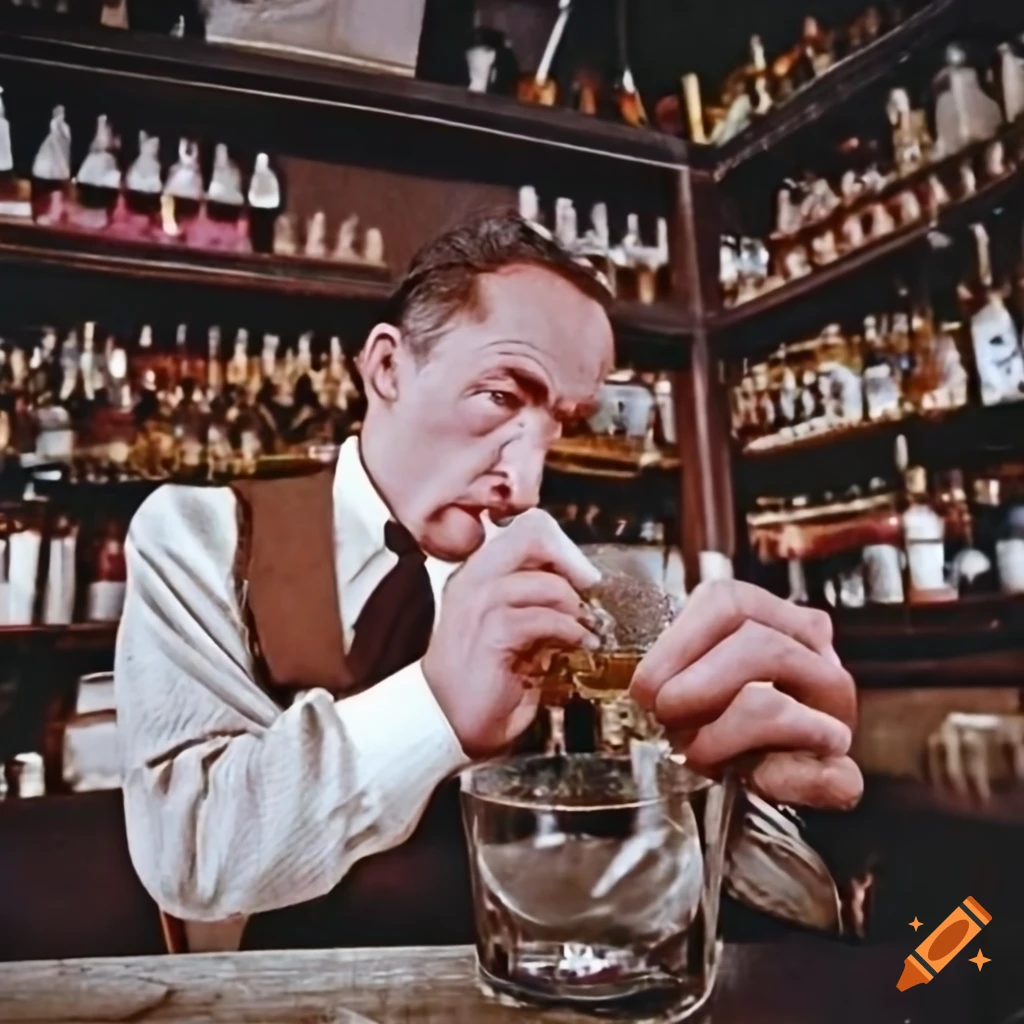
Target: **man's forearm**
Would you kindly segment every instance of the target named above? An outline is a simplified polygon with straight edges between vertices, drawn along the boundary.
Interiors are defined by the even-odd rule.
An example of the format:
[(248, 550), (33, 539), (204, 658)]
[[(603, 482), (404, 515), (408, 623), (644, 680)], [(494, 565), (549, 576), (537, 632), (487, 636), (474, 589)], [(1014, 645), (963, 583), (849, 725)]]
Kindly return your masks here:
[(330, 892), (356, 860), (401, 843), (414, 828), (436, 784), (463, 763), (462, 753), (414, 665), (371, 690), (335, 704), (322, 690), (303, 697), (260, 735), (213, 736), (132, 771), (124, 782), (131, 857), (144, 884), (163, 909), (187, 920), (220, 920), (302, 902)]

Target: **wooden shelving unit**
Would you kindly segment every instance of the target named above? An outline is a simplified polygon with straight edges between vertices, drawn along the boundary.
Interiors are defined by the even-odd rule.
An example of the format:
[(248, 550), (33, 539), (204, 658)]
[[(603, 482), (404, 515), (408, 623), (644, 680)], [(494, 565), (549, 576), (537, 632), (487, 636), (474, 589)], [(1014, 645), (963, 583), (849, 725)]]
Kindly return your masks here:
[[(986, 182), (980, 174), (978, 191), (946, 206), (937, 216), (903, 228), (748, 302), (711, 312), (705, 323), (711, 351), (722, 365), (770, 354), (784, 344), (815, 336), (828, 324), (876, 310), (865, 307), (865, 296), (891, 293), (896, 281), (919, 286), (930, 259), (973, 224), (1001, 210), (1024, 211), (1024, 162), (1019, 159), (1024, 122), (1016, 122), (999, 135), (1016, 165), (1006, 176)], [(895, 440), (903, 434), (913, 460), (932, 469), (981, 469), (1024, 458), (1024, 405), (1010, 404), (993, 407), (972, 406), (946, 413), (871, 424), (830, 434), (809, 436), (765, 450), (743, 452), (734, 444), (730, 467), (739, 521), (757, 498), (845, 493), (852, 485), (865, 486), (873, 478), (893, 479)], [(881, 606), (833, 611), (837, 648), (861, 688), (1019, 686), (1024, 682), (1024, 624), (1020, 597), (996, 595), (933, 607)], [(812, 143), (838, 122), (843, 108), (868, 95), (884, 103), (884, 89), (901, 84), (901, 73), (947, 42), (977, 36), (992, 46), (1024, 28), (1021, 13), (987, 1), (933, 0), (887, 35), (838, 64), (717, 150), (716, 177), (721, 189), (763, 188), (762, 174), (784, 165), (787, 147), (811, 152)], [(907, 185), (918, 186), (935, 173), (950, 186), (965, 159), (978, 163), (986, 141), (893, 183), (879, 198), (888, 199)], [(819, 226), (799, 232), (806, 243)], [(857, 209), (838, 210), (836, 220)]]
[(207, 117), (220, 102), (261, 104), (265, 126), (274, 121), (278, 110), (304, 119), (310, 110), (318, 117), (373, 126), (382, 139), (405, 137), (418, 126), (428, 131), (435, 147), (493, 146), (496, 139), (506, 139), (537, 152), (541, 147), (559, 149), (578, 155), (671, 168), (683, 165), (710, 167), (715, 159), (711, 148), (695, 146), (658, 132), (582, 117), (570, 111), (526, 105), (509, 99), (474, 94), (462, 89), (394, 76), (366, 73), (244, 49), (209, 45), (195, 40), (136, 35), (102, 29), (63, 31), (58, 22), (42, 31), (9, 15), (0, 23), (0, 59), (5, 65), (66, 72), (90, 77), (100, 73), (112, 87), (144, 96), (154, 94), (207, 105)]
[(784, 143), (797, 132), (812, 124), (838, 104), (851, 100), (878, 82), (891, 76), (898, 66), (941, 38), (960, 22), (964, 5), (961, 0), (934, 0), (898, 27), (862, 50), (837, 63), (824, 74), (806, 85), (786, 101), (716, 150), (716, 174), (721, 177)]
[[(750, 300), (723, 310), (713, 319), (711, 326), (716, 335), (716, 351), (725, 359), (754, 354), (775, 347), (776, 333), (772, 327), (798, 305), (811, 310), (821, 325), (828, 322), (831, 304), (848, 297), (848, 290), (870, 274), (881, 274), (898, 261), (927, 256), (937, 235), (946, 235), (962, 230), (981, 217), (1007, 203), (1019, 204), (1024, 184), (1024, 163), (1002, 177), (981, 185), (975, 193), (951, 203), (935, 218), (906, 227), (853, 251), (830, 264)], [(965, 158), (958, 155), (935, 166), (933, 170), (947, 170)], [(1024, 125), (1016, 125), (1008, 137), (1017, 139)]]

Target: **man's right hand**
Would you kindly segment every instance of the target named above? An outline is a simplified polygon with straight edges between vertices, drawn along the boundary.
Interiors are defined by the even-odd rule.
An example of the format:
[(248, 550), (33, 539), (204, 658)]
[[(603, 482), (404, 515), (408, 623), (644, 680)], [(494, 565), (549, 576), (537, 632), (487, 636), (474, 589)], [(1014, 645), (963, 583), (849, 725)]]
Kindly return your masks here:
[(597, 647), (597, 638), (590, 628), (590, 613), (579, 592), (597, 583), (601, 575), (546, 512), (534, 510), (523, 514), (480, 549), (451, 578), (443, 595), (440, 618), (421, 666), (426, 679), (468, 756), (476, 758), (495, 754), (521, 734), (534, 721), (539, 699), (534, 656), (541, 647)]

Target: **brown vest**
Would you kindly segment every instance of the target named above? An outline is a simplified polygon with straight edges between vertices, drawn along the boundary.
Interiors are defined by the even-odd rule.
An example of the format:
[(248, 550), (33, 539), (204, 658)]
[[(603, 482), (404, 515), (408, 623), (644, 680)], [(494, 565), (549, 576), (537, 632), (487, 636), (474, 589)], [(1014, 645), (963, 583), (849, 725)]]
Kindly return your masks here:
[[(346, 664), (335, 568), (333, 467), (306, 476), (233, 483), (237, 500), (239, 535), (234, 572), (257, 680), (280, 705), (287, 706), (296, 691), (319, 687), (340, 698), (359, 689)], [(468, 863), (461, 821), (457, 781), (440, 785), (412, 837), (399, 847), (358, 861), (332, 893), (314, 901), (254, 916), (246, 927), (242, 949), (471, 944), (474, 934)], [(397, 746), (393, 755), (399, 759), (405, 753)]]

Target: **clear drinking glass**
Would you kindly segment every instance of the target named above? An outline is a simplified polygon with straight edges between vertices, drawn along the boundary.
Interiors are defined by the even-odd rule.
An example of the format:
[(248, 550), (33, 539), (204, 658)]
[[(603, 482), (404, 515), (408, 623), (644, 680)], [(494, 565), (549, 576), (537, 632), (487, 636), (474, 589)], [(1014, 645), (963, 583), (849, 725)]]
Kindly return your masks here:
[(687, 1019), (711, 994), (720, 955), (718, 920), (724, 849), (733, 792), (731, 783), (716, 784), (688, 770), (680, 759), (666, 756), (660, 743), (633, 742), (630, 755), (578, 754), (511, 758), (471, 768), (462, 777), (463, 813), (471, 857), (480, 979), (485, 987), (522, 1002), (562, 1005), (607, 1018), (662, 1024)]

